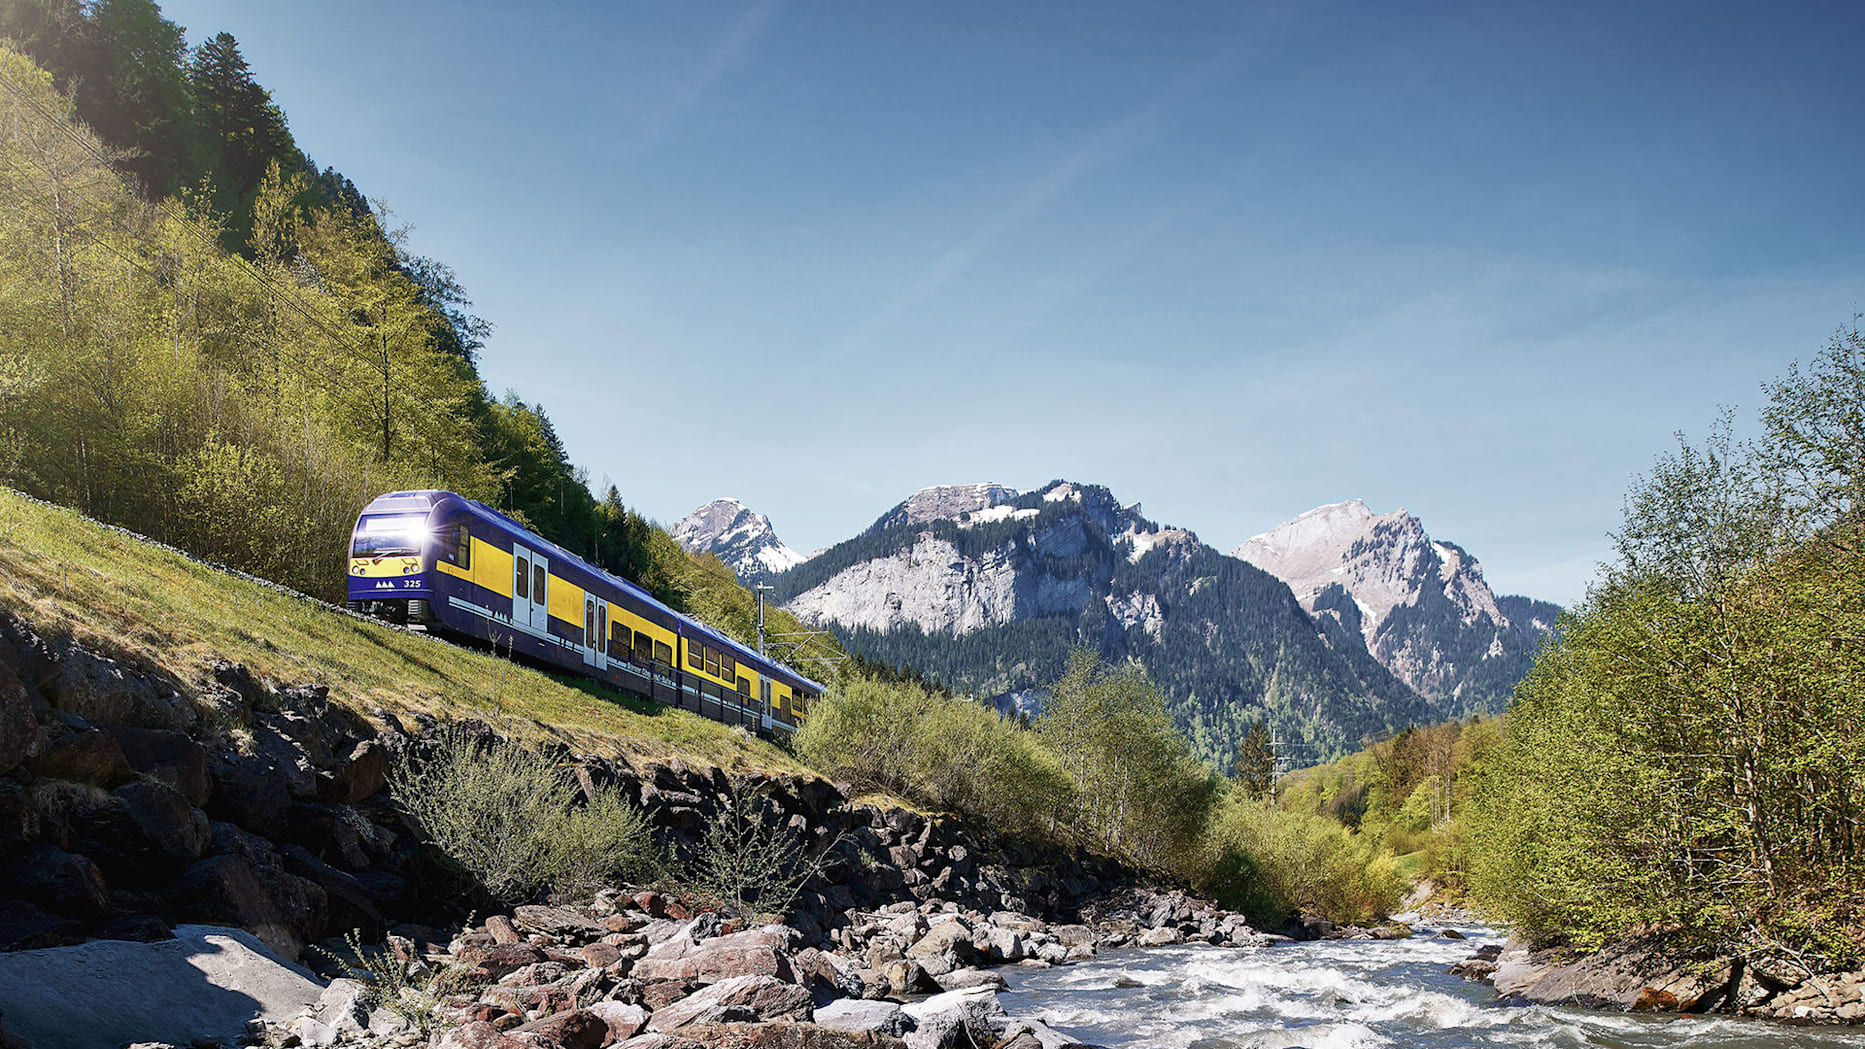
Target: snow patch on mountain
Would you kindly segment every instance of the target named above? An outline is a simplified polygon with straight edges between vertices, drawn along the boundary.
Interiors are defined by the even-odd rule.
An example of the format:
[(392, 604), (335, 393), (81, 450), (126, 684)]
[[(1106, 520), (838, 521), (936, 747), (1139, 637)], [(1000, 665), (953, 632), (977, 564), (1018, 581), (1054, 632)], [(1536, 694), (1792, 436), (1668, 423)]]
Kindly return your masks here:
[(1016, 490), (1002, 485), (987, 482), (961, 485), (933, 486), (921, 489), (880, 517), (869, 529), (870, 534), (901, 525), (915, 525), (943, 519), (955, 519), (966, 513), (974, 514), (1014, 502), (1021, 495)]
[(766, 516), (752, 511), (736, 498), (722, 498), (706, 503), (679, 521), (673, 529), (672, 535), (689, 552), (714, 554), (744, 580), (758, 580), (793, 567), (808, 559), (780, 541)]

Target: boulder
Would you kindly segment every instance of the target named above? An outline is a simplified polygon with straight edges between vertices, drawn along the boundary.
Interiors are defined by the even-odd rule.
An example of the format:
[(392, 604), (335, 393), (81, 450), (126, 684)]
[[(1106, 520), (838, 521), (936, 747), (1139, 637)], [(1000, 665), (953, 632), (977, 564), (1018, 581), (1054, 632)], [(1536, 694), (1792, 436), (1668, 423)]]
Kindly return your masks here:
[(359, 802), (375, 794), (387, 785), (390, 767), (388, 750), (375, 740), (366, 740), (356, 744), (335, 769), (321, 775), (319, 779), (318, 792), (321, 800), (349, 804)]
[(794, 974), (786, 956), (770, 947), (761, 945), (713, 947), (702, 945), (675, 957), (655, 957), (652, 952), (634, 964), (631, 975), (644, 981), (679, 980), (702, 984), (712, 984), (738, 977), (756, 974), (771, 976), (787, 982), (794, 982)]
[(25, 763), (34, 777), (66, 780), (104, 787), (115, 786), (133, 777), (134, 773), (114, 735), (89, 726), (44, 740), (37, 755)]
[(306, 943), (322, 938), (327, 914), (327, 900), (322, 890), (305, 880), (275, 869), (263, 872), (242, 855), (213, 856), (196, 862), (170, 883), (165, 893), (174, 912), (183, 919), (232, 921), (255, 932), (261, 941), (288, 957), (296, 958)]
[(511, 1039), (525, 1043), (539, 1043), (564, 1049), (600, 1049), (612, 1040), (609, 1024), (601, 1017), (588, 1009), (573, 1009), (544, 1017), (522, 1025), (509, 1032)]
[(589, 1006), (589, 1011), (604, 1021), (608, 1028), (610, 1040), (618, 1042), (631, 1038), (642, 1031), (648, 1025), (649, 1011), (637, 1004), (627, 1004), (616, 1001), (602, 1001)]
[(184, 731), (193, 725), (196, 716), (190, 705), (171, 689), (110, 659), (73, 645), (65, 647), (57, 675), (45, 688), (46, 697), (56, 709), (74, 713), (100, 725), (159, 728)]
[(75, 920), (51, 913), (25, 900), (0, 898), (0, 951), (23, 951), (79, 943), (85, 939), (83, 927)]
[(816, 1009), (813, 1020), (818, 1026), (847, 1031), (866, 1031), (898, 1037), (912, 1029), (913, 1023), (899, 1004), (892, 1002), (856, 999), (838, 999)]
[(1183, 937), (1177, 929), (1169, 927), (1148, 928), (1141, 932), (1137, 940), (1138, 945), (1144, 947), (1170, 945), (1181, 943)]
[(693, 1038), (690, 1044), (702, 1045), (711, 1049), (901, 1049), (905, 1044), (894, 1038), (869, 1032), (844, 1031), (813, 1024), (783, 1021), (772, 1023), (727, 1023), (694, 1025), (681, 1029), (681, 1034)]
[(909, 1049), (952, 1049), (963, 1046), (995, 1046), (1011, 1023), (993, 988), (979, 988), (945, 992), (905, 1006), (902, 1011), (916, 1024), (903, 1038)]
[(0, 661), (0, 774), (7, 773), (38, 753), (40, 746), (37, 719), (34, 714), (32, 703), (25, 686), (11, 666)]
[(434, 1049), (520, 1049), (527, 1044), (508, 1037), (490, 1022), (474, 1021), (460, 1027), (437, 1033), (432, 1043)]
[(261, 835), (276, 834), (287, 825), (293, 795), (274, 760), (260, 754), (229, 754), (217, 757), (208, 764), (212, 786), (208, 813), (214, 817), (230, 821), (250, 832)]
[(1008, 985), (1003, 977), (995, 973), (972, 968), (958, 970), (936, 977), (936, 981), (942, 989), (949, 991), (980, 987), (988, 987), (998, 990), (1006, 990)]
[(175, 1045), (240, 1042), (253, 1019), (282, 1024), (318, 1000), (323, 989), (307, 972), (281, 958), (249, 933), (229, 928), (181, 926), (173, 939), (152, 943), (96, 940), (76, 946), (0, 954), (0, 1001), (5, 1001), (8, 1033), (25, 1039), (35, 1049), (116, 1049), (129, 1043), (158, 1041)]
[(601, 938), (607, 931), (600, 923), (577, 911), (566, 907), (535, 905), (526, 905), (515, 908), (512, 919), (515, 926), (520, 929), (568, 939), (591, 940)]
[(192, 806), (201, 807), (207, 803), (212, 787), (206, 751), (185, 733), (163, 729), (121, 728), (114, 732), (129, 766), (136, 771), (179, 792)]
[(109, 898), (103, 877), (93, 862), (84, 856), (67, 852), (49, 844), (40, 843), (26, 847), (4, 863), (11, 892), (54, 912), (78, 919), (96, 919), (108, 910)]
[(809, 1020), (814, 1007), (809, 992), (801, 987), (761, 973), (732, 978), (706, 987), (686, 998), (655, 1011), (649, 1025), (652, 1030), (667, 1032), (695, 1023), (762, 1021), (782, 1019)]

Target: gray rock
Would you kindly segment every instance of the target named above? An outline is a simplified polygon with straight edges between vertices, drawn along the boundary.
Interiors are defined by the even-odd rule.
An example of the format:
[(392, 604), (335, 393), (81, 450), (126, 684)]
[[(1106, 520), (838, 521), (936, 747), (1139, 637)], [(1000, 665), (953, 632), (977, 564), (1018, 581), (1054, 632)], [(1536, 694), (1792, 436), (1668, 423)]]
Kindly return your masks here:
[(899, 1037), (913, 1028), (913, 1022), (899, 1004), (885, 1001), (850, 999), (839, 999), (815, 1010), (814, 1022), (819, 1026), (848, 1031), (868, 1031)]
[(903, 1011), (916, 1025), (903, 1037), (910, 1049), (950, 1049), (967, 1044), (989, 1046), (997, 1044), (1011, 1023), (993, 988), (979, 988), (945, 992), (903, 1007)]
[(323, 989), (306, 971), (280, 957), (247, 932), (219, 927), (181, 926), (173, 939), (150, 943), (95, 941), (75, 946), (0, 954), (0, 1001), (5, 1001), (8, 1034), (24, 1038), (35, 1049), (114, 1049), (135, 1042), (159, 1041), (183, 1046), (200, 1039), (235, 1044), (255, 1019), (281, 1024), (317, 1001)]
[(668, 1032), (695, 1023), (768, 1021), (781, 1019), (810, 1020), (814, 1007), (809, 992), (801, 987), (761, 973), (737, 977), (711, 985), (681, 1000), (654, 1011), (649, 1026), (653, 1031)]

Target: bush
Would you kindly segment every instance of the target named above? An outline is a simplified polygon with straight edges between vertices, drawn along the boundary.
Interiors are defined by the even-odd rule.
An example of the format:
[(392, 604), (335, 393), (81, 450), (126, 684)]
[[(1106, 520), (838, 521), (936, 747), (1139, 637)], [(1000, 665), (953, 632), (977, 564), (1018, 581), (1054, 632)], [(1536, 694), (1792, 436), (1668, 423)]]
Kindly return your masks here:
[(813, 849), (781, 819), (781, 813), (769, 813), (765, 796), (739, 780), (723, 798), (719, 814), (707, 825), (698, 842), (692, 863), (686, 865), (686, 875), (695, 890), (726, 913), (742, 917), (771, 916), (780, 920), (786, 916), (803, 886), (828, 866), (840, 834)]
[(1276, 809), (1264, 803), (1231, 797), (1214, 830), (1217, 853), (1210, 889), (1228, 906), (1273, 922), (1302, 911), (1340, 923), (1365, 923), (1382, 919), (1398, 906), (1406, 888), (1393, 859), (1374, 836), (1355, 834), (1327, 817)]
[(1029, 834), (1042, 833), (1073, 796), (1073, 784), (1056, 759), (1035, 736), (983, 704), (936, 695), (918, 685), (852, 677), (824, 696), (795, 740), (799, 755), (830, 777), (849, 781), (857, 791), (887, 791), (928, 807), (964, 813), (1002, 831)]
[(482, 740), (455, 725), (441, 730), (427, 756), (398, 759), (391, 782), (392, 796), (434, 846), (496, 900), (507, 902), (527, 898), (542, 890), (585, 891), (619, 880), (648, 876), (657, 868), (657, 852), (640, 812), (614, 789), (602, 789), (578, 805), (579, 786), (569, 771), (536, 751), (499, 739)]

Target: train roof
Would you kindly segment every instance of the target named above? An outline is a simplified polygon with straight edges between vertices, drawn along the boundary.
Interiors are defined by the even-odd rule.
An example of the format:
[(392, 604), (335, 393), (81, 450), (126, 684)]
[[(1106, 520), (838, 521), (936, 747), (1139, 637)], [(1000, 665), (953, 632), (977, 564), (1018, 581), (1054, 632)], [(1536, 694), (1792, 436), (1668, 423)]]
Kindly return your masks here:
[(524, 536), (527, 543), (537, 547), (553, 558), (571, 561), (590, 573), (603, 577), (638, 600), (680, 622), (683, 626), (731, 648), (744, 657), (741, 661), (762, 664), (820, 694), (824, 686), (689, 615), (673, 610), (639, 585), (608, 572), (536, 533), (511, 517), (481, 502), (444, 490), (416, 490), (387, 493), (370, 502), (361, 513), (430, 512), (450, 499), (477, 516)]

